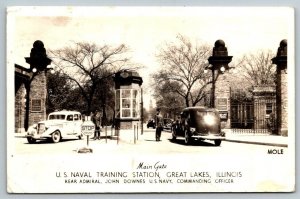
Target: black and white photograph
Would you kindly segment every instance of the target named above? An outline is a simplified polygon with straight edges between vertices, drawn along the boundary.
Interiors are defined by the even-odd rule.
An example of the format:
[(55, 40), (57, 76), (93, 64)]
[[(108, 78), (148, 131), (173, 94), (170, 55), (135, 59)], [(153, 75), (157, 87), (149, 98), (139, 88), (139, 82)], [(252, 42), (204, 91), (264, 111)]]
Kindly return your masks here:
[(294, 9), (290, 7), (192, 7), (185, 6), (171, 7), (105, 6), (97, 7), (13, 6), (7, 8), (7, 152), (7, 193), (191, 193), (224, 192), (295, 192), (295, 28)]

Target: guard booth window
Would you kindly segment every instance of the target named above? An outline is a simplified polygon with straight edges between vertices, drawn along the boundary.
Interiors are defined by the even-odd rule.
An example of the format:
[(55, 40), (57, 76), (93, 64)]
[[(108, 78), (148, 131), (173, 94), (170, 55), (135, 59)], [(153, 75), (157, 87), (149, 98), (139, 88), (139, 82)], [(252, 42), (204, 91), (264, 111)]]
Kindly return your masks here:
[(138, 90), (136, 89), (119, 89), (117, 90), (116, 91), (116, 117), (119, 118), (135, 118), (139, 117), (139, 108), (138, 104), (139, 104)]

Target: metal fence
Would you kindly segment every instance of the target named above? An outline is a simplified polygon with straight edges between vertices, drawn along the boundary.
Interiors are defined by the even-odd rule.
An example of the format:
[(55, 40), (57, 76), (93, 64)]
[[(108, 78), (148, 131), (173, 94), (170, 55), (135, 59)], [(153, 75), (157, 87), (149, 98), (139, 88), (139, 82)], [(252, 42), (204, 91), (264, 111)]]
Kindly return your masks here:
[(254, 99), (250, 101), (243, 102), (239, 101), (231, 101), (231, 127), (233, 133), (250, 134), (272, 134), (276, 133), (277, 128), (276, 113), (276, 102), (275, 97), (270, 97), (268, 98)]

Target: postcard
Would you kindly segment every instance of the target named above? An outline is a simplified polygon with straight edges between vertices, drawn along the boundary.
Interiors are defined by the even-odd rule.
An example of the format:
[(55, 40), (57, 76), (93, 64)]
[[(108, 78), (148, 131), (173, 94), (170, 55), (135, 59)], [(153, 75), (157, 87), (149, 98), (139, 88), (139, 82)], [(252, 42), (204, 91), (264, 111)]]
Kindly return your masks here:
[(294, 9), (289, 7), (124, 7), (120, 6), (104, 7), (7, 7), (7, 193), (192, 193), (215, 192), (295, 192), (295, 34)]

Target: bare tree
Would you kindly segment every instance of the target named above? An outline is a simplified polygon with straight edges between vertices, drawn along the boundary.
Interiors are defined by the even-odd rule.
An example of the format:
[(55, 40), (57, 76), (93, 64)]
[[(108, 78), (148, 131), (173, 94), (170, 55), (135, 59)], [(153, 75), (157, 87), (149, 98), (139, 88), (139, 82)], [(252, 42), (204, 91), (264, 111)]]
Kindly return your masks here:
[(87, 107), (86, 111), (90, 112), (92, 107), (92, 103), (96, 90), (99, 86), (103, 80), (114, 75), (118, 71), (126, 69), (129, 64), (128, 52), (128, 48), (124, 44), (114, 47), (107, 45), (100, 46), (92, 43), (92, 44), (84, 42), (74, 42), (70, 47), (66, 47), (61, 49), (54, 50), (50, 50), (51, 57), (54, 62), (55, 66), (61, 70), (65, 74), (69, 80), (73, 81), (80, 90), (82, 95), (86, 102)]
[[(47, 112), (52, 112), (56, 110), (67, 109), (71, 106), (72, 106), (72, 103), (74, 100), (70, 103), (70, 99), (74, 99), (76, 97), (78, 97), (77, 92), (72, 89), (72, 85), (70, 81), (64, 74), (62, 74), (58, 71), (57, 70), (54, 74), (48, 73), (47, 76)], [(77, 104), (78, 102), (80, 100), (77, 100)]]
[(206, 86), (210, 83), (209, 79), (209, 75), (204, 73), (205, 67), (207, 66), (206, 62), (208, 57), (210, 54), (210, 47), (207, 45), (198, 45), (197, 43), (193, 43), (185, 37), (180, 34), (177, 38), (178, 43), (166, 43), (166, 45), (161, 48), (157, 56), (161, 64), (161, 69), (157, 73), (153, 75), (157, 86), (167, 82), (176, 82), (177, 86), (173, 87), (171, 86), (169, 91), (175, 92), (185, 100), (185, 104), (187, 107), (191, 105), (194, 106), (198, 103), (204, 98), (205, 94), (205, 90)]
[(185, 102), (183, 98), (176, 92), (174, 90), (178, 89), (179, 91), (179, 84), (176, 82), (171, 82), (167, 81), (162, 84), (156, 86), (155, 92), (154, 95), (156, 99), (156, 106), (160, 108), (162, 113), (165, 117), (169, 117), (175, 119), (180, 113), (185, 106)]
[(270, 50), (268, 51), (259, 51), (258, 53), (254, 54), (245, 55), (240, 61), (240, 63), (236, 66), (240, 68), (240, 73), (245, 75), (244, 76), (249, 83), (253, 86), (258, 85), (271, 85), (275, 83), (275, 77), (276, 67), (273, 65), (271, 60), (274, 56), (274, 55)]

